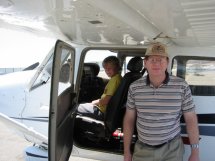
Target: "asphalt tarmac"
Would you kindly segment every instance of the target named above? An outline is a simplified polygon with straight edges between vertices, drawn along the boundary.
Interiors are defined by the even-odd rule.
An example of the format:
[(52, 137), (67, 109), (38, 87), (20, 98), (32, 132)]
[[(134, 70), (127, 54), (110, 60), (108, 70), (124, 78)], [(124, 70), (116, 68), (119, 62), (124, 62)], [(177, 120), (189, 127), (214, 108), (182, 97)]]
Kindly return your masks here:
[[(21, 135), (12, 129), (10, 129), (1, 122), (0, 123), (0, 161), (24, 161), (23, 152), (23, 151), (27, 146), (31, 146), (32, 144), (24, 139)], [(82, 158), (76, 157), (72, 157), (72, 161), (97, 161), (95, 160)], [(71, 161), (71, 158), (70, 159)]]

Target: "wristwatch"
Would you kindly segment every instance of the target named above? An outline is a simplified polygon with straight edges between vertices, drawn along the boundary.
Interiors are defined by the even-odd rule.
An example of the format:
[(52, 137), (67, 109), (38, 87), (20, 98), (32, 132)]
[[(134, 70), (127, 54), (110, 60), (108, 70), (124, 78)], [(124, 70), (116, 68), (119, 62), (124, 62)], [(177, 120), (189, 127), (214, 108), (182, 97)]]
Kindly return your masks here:
[(198, 149), (199, 148), (199, 144), (191, 144), (191, 148), (194, 149)]

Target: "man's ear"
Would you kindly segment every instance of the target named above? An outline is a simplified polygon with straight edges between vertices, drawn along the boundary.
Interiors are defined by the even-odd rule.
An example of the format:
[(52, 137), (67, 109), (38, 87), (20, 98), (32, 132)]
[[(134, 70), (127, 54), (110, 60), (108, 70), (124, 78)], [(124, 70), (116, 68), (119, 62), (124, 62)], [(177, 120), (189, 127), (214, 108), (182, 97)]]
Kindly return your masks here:
[(145, 68), (146, 66), (146, 61), (148, 60), (144, 59), (143, 61), (144, 65)]

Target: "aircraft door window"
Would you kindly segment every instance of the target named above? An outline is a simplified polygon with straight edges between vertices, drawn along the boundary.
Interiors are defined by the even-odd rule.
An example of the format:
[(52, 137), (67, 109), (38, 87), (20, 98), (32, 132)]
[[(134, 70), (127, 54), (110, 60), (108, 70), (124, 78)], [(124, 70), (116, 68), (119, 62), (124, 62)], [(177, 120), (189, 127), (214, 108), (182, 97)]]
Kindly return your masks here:
[(215, 69), (215, 61), (201, 60), (188, 60), (187, 62), (186, 69), (186, 73), (185, 80), (191, 85), (200, 85), (215, 86), (215, 75), (214, 77)]
[(116, 56), (117, 56), (117, 53), (107, 50), (89, 50), (86, 54), (84, 61), (84, 63), (95, 63), (99, 65), (100, 69), (98, 75), (100, 77), (109, 79), (108, 77), (105, 73), (104, 69), (102, 65), (102, 61), (107, 57), (111, 55)]
[(172, 66), (172, 75), (178, 76), (185, 79), (188, 83), (190, 86), (193, 95), (202, 96), (215, 96), (215, 74), (214, 76), (215, 70), (215, 60), (214, 58), (200, 57), (193, 57), (178, 56), (174, 58)]
[(104, 69), (102, 65), (102, 61), (107, 57), (111, 55), (115, 56), (118, 54), (117, 53), (109, 51), (110, 50), (90, 50), (85, 54), (84, 64), (81, 82), (79, 96), (79, 102), (90, 102), (99, 98), (100, 98), (109, 79), (109, 78), (106, 74)]
[[(133, 57), (134, 56), (126, 56), (125, 60), (123, 64), (122, 70), (122, 74), (121, 75), (123, 76), (128, 72), (130, 71), (127, 69), (127, 66), (129, 62)], [(144, 57), (140, 57), (143, 59), (144, 60)], [(144, 62), (143, 63), (143, 69), (144, 67)], [(146, 71), (144, 74), (145, 77), (146, 73)]]

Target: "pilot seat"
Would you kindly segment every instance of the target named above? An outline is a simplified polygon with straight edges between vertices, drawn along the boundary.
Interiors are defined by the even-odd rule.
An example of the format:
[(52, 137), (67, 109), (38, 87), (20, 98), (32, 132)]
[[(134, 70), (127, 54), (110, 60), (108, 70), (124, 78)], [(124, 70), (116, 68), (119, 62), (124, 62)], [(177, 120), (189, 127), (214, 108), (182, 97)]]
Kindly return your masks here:
[(79, 137), (81, 135), (93, 141), (101, 139), (109, 139), (117, 128), (122, 127), (122, 124), (125, 111), (125, 105), (127, 98), (128, 89), (130, 84), (134, 81), (141, 77), (142, 77), (143, 59), (140, 57), (133, 57), (129, 62), (126, 68), (130, 71), (124, 75), (120, 84), (114, 95), (111, 98), (107, 106), (104, 121), (101, 121), (85, 116), (76, 115), (76, 121), (75, 123), (76, 129), (79, 133)]

